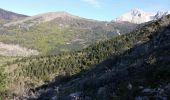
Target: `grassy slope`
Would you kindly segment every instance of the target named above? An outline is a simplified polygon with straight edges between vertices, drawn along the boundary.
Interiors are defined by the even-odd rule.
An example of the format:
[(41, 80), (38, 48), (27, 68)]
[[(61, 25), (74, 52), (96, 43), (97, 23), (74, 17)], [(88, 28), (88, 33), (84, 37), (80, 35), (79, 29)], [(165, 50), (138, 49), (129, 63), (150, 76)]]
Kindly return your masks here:
[(68, 24), (73, 23), (75, 24), (68, 26), (67, 27), (67, 23), (65, 26), (58, 26), (61, 24), (56, 23), (55, 20), (54, 21), (42, 23), (37, 25), (34, 25), (30, 27), (31, 23), (32, 22), (25, 22), (26, 25), (21, 25), (20, 28), (16, 25), (17, 26), (11, 26), (7, 28), (5, 28), (1, 30), (0, 41), (6, 43), (10, 43), (19, 44), (22, 46), (39, 50), (43, 55), (46, 54), (56, 54), (64, 51), (77, 50), (81, 49), (95, 42), (102, 41), (110, 38), (116, 35), (117, 35), (117, 30), (120, 30), (120, 33), (124, 33), (133, 30), (136, 25), (130, 24), (129, 24), (109, 23), (109, 27), (103, 26), (106, 24), (103, 22), (91, 22), (89, 23), (95, 24), (88, 27), (90, 27), (91, 28), (87, 28), (88, 22), (87, 22), (83, 20), (82, 25), (78, 26), (76, 25), (80, 22), (77, 21), (68, 23)]
[(12, 29), (9, 29), (8, 32), (12, 34), (8, 35), (1, 35), (0, 41), (7, 43), (12, 43), (19, 44), (25, 47), (38, 49), (40, 51), (44, 54), (49, 53), (47, 52), (55, 47), (55, 46), (60, 45), (65, 45), (68, 40), (71, 39), (77, 34), (74, 29), (73, 32), (68, 30), (72, 30), (68, 28), (61, 28), (57, 26), (54, 25), (50, 26), (46, 23), (43, 24), (38, 26), (36, 26), (28, 31), (24, 31), (16, 28)]

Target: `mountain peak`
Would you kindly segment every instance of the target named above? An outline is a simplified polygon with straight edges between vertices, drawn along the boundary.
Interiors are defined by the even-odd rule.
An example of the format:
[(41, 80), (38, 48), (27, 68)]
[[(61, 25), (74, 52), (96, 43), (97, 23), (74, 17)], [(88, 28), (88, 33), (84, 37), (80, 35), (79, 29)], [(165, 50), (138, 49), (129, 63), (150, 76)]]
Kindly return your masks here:
[(54, 15), (72, 15), (70, 13), (63, 11), (60, 11), (56, 12), (49, 12), (41, 14), (38, 15), (51, 15), (49, 14)]
[(159, 11), (155, 14), (155, 18), (158, 19), (162, 17), (163, 16), (170, 14), (170, 11), (162, 12), (164, 11)]
[(170, 12), (168, 11), (163, 12), (165, 11), (159, 11), (156, 13), (152, 13), (146, 12), (138, 8), (135, 8), (133, 9), (119, 17), (115, 19), (116, 22), (120, 22), (125, 21), (137, 24), (139, 24), (150, 21), (159, 19), (160, 18), (163, 16), (170, 14)]
[(145, 22), (150, 21), (150, 19), (149, 15), (153, 15), (150, 13), (148, 13), (141, 10), (137, 8), (133, 9), (119, 17), (115, 19), (116, 22), (120, 22), (125, 21), (133, 23), (138, 24)]
[(137, 15), (141, 14), (139, 15), (143, 14), (147, 13), (137, 8), (135, 8), (131, 10), (130, 13), (135, 16), (139, 16)]
[(40, 16), (46, 21), (50, 21), (56, 18), (60, 18), (58, 17), (63, 18), (81, 18), (77, 16), (75, 16), (67, 12), (61, 11), (58, 12), (50, 12), (38, 15), (36, 16)]

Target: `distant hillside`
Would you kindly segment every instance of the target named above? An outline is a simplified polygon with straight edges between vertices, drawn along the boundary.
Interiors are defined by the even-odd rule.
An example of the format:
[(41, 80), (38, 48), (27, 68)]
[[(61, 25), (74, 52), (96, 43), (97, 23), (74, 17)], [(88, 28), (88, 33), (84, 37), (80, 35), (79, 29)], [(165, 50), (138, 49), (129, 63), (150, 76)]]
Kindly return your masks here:
[(78, 17), (65, 12), (50, 12), (52, 13), (47, 13), (33, 16), (25, 18), (25, 19), (5, 24), (0, 30), (0, 41), (7, 44), (16, 44), (29, 49), (33, 49), (37, 50), (42, 54), (57, 54), (61, 52), (64, 52), (78, 50), (88, 47), (87, 46), (96, 42), (103, 41), (115, 36), (118, 35), (124, 34), (131, 31), (137, 27), (137, 26), (138, 25), (125, 22), (121, 23), (109, 22), (105, 22), (92, 20)]
[(20, 14), (15, 13), (10, 11), (5, 10), (0, 8), (0, 25), (11, 21), (14, 21), (22, 19), (28, 17), (28, 16)]
[[(6, 64), (2, 67), (1, 80), (1, 87), (2, 95), (6, 96), (12, 92), (14, 93), (16, 97), (33, 98), (38, 98), (41, 100), (46, 100), (46, 98), (58, 98), (61, 100), (77, 97), (78, 98), (83, 98), (107, 100), (107, 98), (116, 99), (116, 98), (124, 100), (124, 99), (137, 97), (141, 98), (141, 95), (148, 96), (141, 93), (140, 89), (136, 89), (142, 85), (142, 91), (148, 91), (144, 89), (150, 88), (157, 89), (163, 83), (164, 88), (170, 80), (165, 76), (169, 75), (169, 43), (170, 16), (169, 15), (157, 21), (148, 24), (143, 27), (132, 32), (124, 35), (118, 36), (104, 42), (100, 42), (89, 47), (83, 50), (67, 53), (63, 53), (59, 55), (47, 56), (39, 56), (27, 58), (19, 59), (11, 63)], [(47, 82), (54, 78), (56, 77), (50, 84), (37, 88), (36, 87), (41, 85), (45, 82)], [(3, 90), (9, 90), (9, 92)], [(30, 87), (32, 89), (29, 91)], [(136, 90), (140, 92), (135, 92)], [(154, 97), (156, 98), (156, 94)], [(26, 93), (31, 92), (28, 94)]]
[(18, 21), (5, 24), (5, 26), (9, 27), (10, 26), (21, 25), (25, 23), (27, 24), (24, 24), (29, 26), (29, 24), (32, 24), (33, 25), (42, 23), (52, 21), (57, 18), (62, 19), (62, 21), (60, 21), (61, 25), (63, 21), (64, 24), (64, 22), (68, 24), (69, 22), (67, 21), (71, 20), (70, 21), (74, 19), (83, 19), (77, 16), (72, 15), (66, 12), (49, 12), (47, 13), (41, 14), (29, 17), (22, 20), (20, 20)]

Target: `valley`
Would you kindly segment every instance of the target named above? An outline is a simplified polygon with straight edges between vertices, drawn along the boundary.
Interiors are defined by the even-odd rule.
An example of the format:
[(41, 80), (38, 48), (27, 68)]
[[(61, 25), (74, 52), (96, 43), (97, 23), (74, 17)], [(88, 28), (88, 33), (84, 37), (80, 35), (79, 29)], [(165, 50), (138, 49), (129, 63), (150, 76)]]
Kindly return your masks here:
[(170, 28), (170, 16), (168, 11), (150, 14), (139, 9), (132, 10), (129, 12), (111, 21), (100, 21), (81, 17), (65, 12), (49, 12), (30, 16), (19, 14), (13, 12), (0, 9), (0, 100), (152, 100), (170, 100)]

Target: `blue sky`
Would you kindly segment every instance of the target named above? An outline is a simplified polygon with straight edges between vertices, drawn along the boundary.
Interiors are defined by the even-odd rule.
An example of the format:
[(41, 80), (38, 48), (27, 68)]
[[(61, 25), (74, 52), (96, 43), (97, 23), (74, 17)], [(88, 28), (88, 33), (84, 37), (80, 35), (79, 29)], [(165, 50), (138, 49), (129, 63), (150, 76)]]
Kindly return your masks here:
[(113, 19), (134, 8), (138, 8), (144, 10), (144, 11), (155, 12), (159, 10), (161, 11), (165, 11), (170, 10), (170, 0), (1, 0), (0, 4), (0, 8), (1, 8), (15, 12), (28, 15), (34, 15), (47, 12), (60, 11), (65, 11), (78, 16), (87, 18), (92, 19), (101, 20), (105, 20), (109, 21)]

